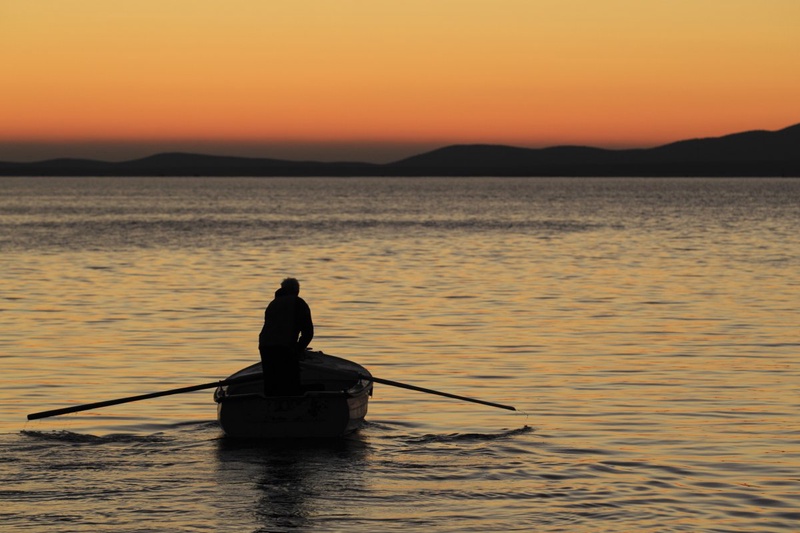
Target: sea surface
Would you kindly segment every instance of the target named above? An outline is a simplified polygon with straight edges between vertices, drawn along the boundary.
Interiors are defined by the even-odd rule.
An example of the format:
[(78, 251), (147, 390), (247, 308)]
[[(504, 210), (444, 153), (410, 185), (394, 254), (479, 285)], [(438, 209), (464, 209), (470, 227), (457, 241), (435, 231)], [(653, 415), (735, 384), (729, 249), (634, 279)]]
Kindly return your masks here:
[[(790, 179), (194, 178), (0, 178), (0, 529), (4, 532), (265, 532), (269, 531), (584, 532), (798, 532), (800, 522), (800, 179)], [(317, 326), (313, 348), (359, 362), (378, 377), (517, 407), (513, 412), (377, 384), (364, 428), (343, 440), (257, 443), (222, 438), (211, 389), (28, 422), (28, 413), (216, 381), (258, 360), (257, 341), (265, 306), (285, 276), (298, 277)]]

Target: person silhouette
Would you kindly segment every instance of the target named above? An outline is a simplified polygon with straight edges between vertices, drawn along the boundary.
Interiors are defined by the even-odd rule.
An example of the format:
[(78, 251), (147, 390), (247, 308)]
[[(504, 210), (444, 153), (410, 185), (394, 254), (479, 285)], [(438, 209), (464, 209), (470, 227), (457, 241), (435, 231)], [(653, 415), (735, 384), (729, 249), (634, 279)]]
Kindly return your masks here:
[(282, 282), (273, 299), (265, 309), (264, 325), (259, 335), (259, 348), (264, 379), (264, 391), (267, 396), (284, 395), (302, 395), (299, 360), (313, 338), (314, 328), (309, 305), (299, 296), (300, 286), (296, 278), (286, 278)]

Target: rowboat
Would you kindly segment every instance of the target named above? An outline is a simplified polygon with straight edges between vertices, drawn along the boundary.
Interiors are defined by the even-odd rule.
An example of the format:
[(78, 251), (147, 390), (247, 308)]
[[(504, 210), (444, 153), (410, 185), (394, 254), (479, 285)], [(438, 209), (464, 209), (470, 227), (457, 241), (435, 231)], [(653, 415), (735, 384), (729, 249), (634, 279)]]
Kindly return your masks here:
[(372, 375), (364, 367), (353, 362), (316, 351), (306, 351), (301, 361), (301, 383), (304, 394), (295, 396), (265, 396), (260, 362), (247, 367), (235, 373), (225, 380), (226, 384), (219, 386), (214, 393), (219, 423), (226, 436), (236, 438), (330, 438), (343, 436), (359, 428), (366, 416), (373, 385)]
[(515, 407), (385, 379), (374, 376), (363, 367), (353, 362), (308, 349), (300, 360), (302, 395), (290, 396), (265, 396), (261, 363), (252, 364), (224, 380), (120, 398), (32, 413), (27, 416), (28, 421), (133, 402), (215, 388), (214, 396), (217, 406), (219, 424), (227, 436), (243, 438), (322, 438), (339, 437), (358, 429), (367, 413), (368, 401), (372, 393), (374, 383), (455, 399), (512, 411), (516, 411)]

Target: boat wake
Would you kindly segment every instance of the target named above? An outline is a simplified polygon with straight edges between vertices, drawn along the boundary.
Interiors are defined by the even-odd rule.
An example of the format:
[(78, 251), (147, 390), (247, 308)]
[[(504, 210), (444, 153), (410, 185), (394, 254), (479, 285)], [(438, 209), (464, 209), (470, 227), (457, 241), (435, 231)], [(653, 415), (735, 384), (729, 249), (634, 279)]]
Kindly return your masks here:
[(527, 425), (520, 428), (502, 431), (497, 433), (458, 433), (442, 435), (438, 435), (430, 434), (406, 439), (408, 443), (413, 444), (444, 443), (455, 442), (474, 442), (499, 440), (512, 438), (524, 434), (532, 432), (534, 429)]
[(113, 434), (101, 436), (77, 433), (65, 430), (47, 431), (21, 430), (20, 434), (26, 437), (38, 440), (53, 441), (68, 443), (86, 443), (103, 444), (126, 443), (152, 443), (169, 441), (169, 439), (162, 435), (144, 435), (122, 434)]

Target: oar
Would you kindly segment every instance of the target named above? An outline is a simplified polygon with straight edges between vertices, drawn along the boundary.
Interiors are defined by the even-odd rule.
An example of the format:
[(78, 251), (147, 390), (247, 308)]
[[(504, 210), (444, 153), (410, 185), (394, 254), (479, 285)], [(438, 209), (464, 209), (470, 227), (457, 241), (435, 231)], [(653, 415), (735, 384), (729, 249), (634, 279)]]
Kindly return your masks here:
[(489, 406), (513, 411), (517, 411), (515, 407), (468, 397), (453, 394), (390, 380), (377, 377), (357, 372), (327, 368), (307, 362), (301, 360), (300, 365), (308, 367), (323, 368), (328, 371), (331, 371), (350, 376), (355, 376), (362, 380), (370, 380), (374, 382), (405, 389), (456, 399)]
[(263, 379), (262, 374), (236, 378), (186, 387), (116, 399), (51, 410), (26, 415), (28, 420), (33, 420), (89, 410), (99, 408), (149, 399), (207, 389), (238, 383), (253, 381), (259, 381)]
[(468, 397), (453, 394), (434, 390), (403, 383), (380, 378), (373, 376), (369, 376), (362, 374), (358, 374), (359, 378), (365, 380), (371, 380), (374, 382), (396, 387), (455, 399), (489, 406), (514, 411), (516, 411), (515, 407)]

